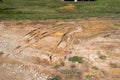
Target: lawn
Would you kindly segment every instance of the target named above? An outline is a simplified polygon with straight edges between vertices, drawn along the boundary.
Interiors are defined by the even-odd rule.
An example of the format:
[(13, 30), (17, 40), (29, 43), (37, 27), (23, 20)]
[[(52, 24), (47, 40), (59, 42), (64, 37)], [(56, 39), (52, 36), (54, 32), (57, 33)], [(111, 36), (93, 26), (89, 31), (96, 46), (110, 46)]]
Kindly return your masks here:
[[(78, 3), (72, 2), (62, 2), (59, 0), (3, 0), (4, 2), (5, 3), (0, 3), (0, 20), (24, 20), (28, 19), (33, 20), (50, 19), (68, 19), (89, 18), (93, 17), (110, 18), (120, 18), (120, 0), (99, 0), (95, 1), (81, 2), (76, 2)], [(73, 10), (63, 10), (59, 8), (62, 6), (64, 6), (69, 4), (72, 4), (76, 6), (77, 7)]]

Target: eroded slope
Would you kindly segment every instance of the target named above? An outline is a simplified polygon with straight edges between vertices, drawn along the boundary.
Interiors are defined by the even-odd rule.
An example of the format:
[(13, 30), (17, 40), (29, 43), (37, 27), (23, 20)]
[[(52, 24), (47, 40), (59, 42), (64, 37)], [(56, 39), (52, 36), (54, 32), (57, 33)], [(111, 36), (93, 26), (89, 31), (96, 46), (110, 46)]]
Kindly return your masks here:
[[(87, 20), (63, 20), (55, 21), (57, 20), (43, 21), (34, 21), (36, 22), (30, 21), (4, 21), (0, 22), (0, 74), (2, 74), (0, 77), (3, 80), (9, 80), (7, 79), (14, 80), (19, 80), (23, 79), (24, 80), (47, 80), (52, 74), (61, 76), (61, 80), (89, 80), (87, 79), (94, 80), (114, 80), (119, 80), (120, 78), (120, 24), (120, 20), (110, 20), (94, 19), (91, 19)], [(70, 60), (70, 58), (75, 57), (75, 56), (80, 58), (81, 61), (74, 61)]]

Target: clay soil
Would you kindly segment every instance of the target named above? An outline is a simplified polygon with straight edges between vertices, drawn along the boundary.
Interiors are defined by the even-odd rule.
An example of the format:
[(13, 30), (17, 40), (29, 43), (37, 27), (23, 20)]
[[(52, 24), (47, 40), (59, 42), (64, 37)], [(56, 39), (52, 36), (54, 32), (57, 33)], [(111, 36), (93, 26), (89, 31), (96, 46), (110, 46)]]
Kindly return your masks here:
[[(120, 80), (120, 20), (118, 19), (86, 19), (88, 20), (82, 19), (76, 19), (74, 20), (54, 20), (32, 21), (1, 21), (0, 24), (0, 80), (47, 80), (53, 75), (55, 75), (60, 76), (61, 80)], [(82, 57), (83, 62), (82, 63), (69, 61), (69, 58), (75, 56)]]

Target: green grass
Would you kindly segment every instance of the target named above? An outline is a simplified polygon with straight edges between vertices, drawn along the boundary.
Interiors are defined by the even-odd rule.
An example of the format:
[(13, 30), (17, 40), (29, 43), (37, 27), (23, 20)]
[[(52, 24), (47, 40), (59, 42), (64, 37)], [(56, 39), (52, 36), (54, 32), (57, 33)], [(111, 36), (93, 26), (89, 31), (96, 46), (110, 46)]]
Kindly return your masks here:
[(52, 77), (47, 80), (61, 80), (61, 77), (57, 75), (52, 75), (54, 76), (50, 76)]
[[(99, 0), (92, 2), (76, 2), (78, 3), (70, 2), (62, 2), (59, 0), (3, 0), (4, 2), (5, 3), (0, 3), (0, 19), (3, 20), (25, 20), (29, 19), (32, 20), (49, 19), (68, 19), (85, 18), (95, 17), (110, 18), (120, 18), (120, 0)], [(68, 4), (72, 4), (76, 6), (76, 9), (74, 10), (60, 10), (59, 7), (67, 5)]]
[(92, 75), (86, 75), (86, 80), (97, 80), (96, 76)]
[(99, 58), (102, 60), (106, 60), (107, 57), (104, 55), (99, 55)]
[(84, 62), (82, 57), (74, 56), (72, 57), (71, 58), (70, 56), (69, 61), (74, 62), (83, 63)]

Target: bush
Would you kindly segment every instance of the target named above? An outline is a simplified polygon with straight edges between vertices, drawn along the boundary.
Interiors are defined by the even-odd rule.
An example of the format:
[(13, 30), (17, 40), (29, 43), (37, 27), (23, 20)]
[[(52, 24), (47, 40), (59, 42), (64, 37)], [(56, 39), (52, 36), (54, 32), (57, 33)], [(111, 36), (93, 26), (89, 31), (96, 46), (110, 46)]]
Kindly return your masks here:
[(70, 57), (69, 60), (70, 61), (74, 62), (83, 63), (83, 58), (82, 57), (74, 56), (72, 57)]

